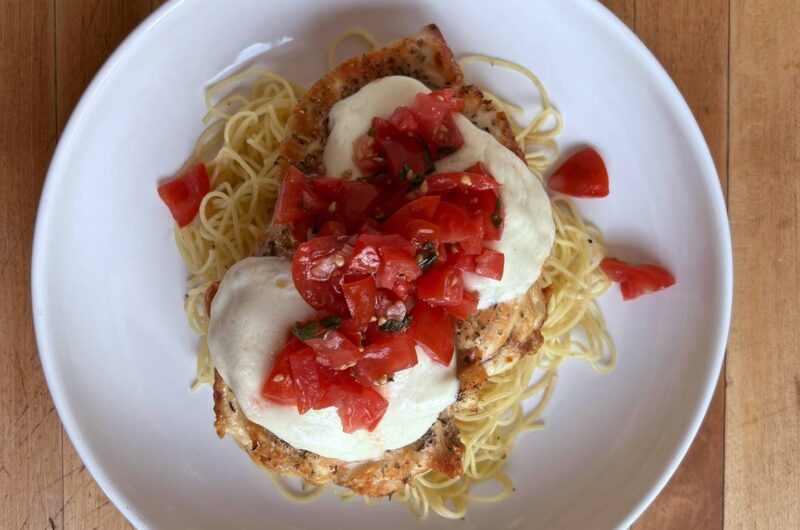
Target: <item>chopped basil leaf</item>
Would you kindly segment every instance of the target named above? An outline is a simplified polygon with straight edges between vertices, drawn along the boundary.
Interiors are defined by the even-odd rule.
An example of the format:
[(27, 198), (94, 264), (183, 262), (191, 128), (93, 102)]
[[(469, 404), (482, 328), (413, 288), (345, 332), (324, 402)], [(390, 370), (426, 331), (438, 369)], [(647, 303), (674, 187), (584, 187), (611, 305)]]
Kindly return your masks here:
[(434, 253), (424, 253), (420, 258), (418, 262), (419, 265), (422, 270), (426, 270), (435, 264), (438, 260), (438, 254)]
[(408, 187), (408, 192), (412, 191), (422, 185), (426, 178), (421, 174), (415, 173), (412, 178), (410, 175), (407, 177), (411, 182)]
[(368, 136), (373, 137), (375, 136), (375, 132), (376, 132), (374, 127), (370, 127), (367, 132)]
[(498, 197), (496, 202), (494, 211), (491, 217), (492, 224), (496, 228), (500, 228), (503, 222), (503, 218), (501, 214), (502, 203), (500, 198)]
[(424, 171), (426, 175), (433, 173), (435, 171), (435, 167), (432, 156), (429, 149), (428, 149), (427, 145), (423, 144), (423, 151)]
[(314, 321), (300, 326), (297, 322), (293, 327), (292, 332), (297, 338), (304, 341), (322, 337), (328, 329), (337, 329), (341, 323), (341, 318), (334, 315), (322, 319), (318, 321)]
[(401, 319), (389, 319), (382, 323), (378, 325), (378, 330), (385, 332), (396, 333), (404, 330), (412, 323), (413, 319), (412, 315), (408, 315)]

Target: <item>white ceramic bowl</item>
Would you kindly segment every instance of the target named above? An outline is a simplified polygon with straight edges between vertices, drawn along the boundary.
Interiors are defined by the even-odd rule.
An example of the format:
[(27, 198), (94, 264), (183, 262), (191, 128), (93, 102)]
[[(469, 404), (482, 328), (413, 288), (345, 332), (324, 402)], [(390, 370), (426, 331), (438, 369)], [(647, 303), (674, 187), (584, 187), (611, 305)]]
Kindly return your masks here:
[[(158, 528), (470, 528), (604, 528), (630, 524), (663, 487), (687, 449), (703, 418), (722, 362), (730, 315), (732, 275), (729, 234), (725, 209), (711, 157), (689, 109), (668, 76), (636, 37), (598, 3), (588, 0), (487, 3), (477, 0), (457, 4), (413, 2), (199, 0), (169, 2), (145, 21), (108, 60), (80, 101), (58, 145), (42, 196), (34, 241), (33, 308), (42, 364), (61, 419), (84, 462), (113, 502), (136, 526)], [(301, 57), (276, 57), (273, 68), (306, 85), (323, 73), (327, 44), (342, 30), (356, 25), (371, 30), (383, 41), (413, 32), (430, 21), (438, 24), (456, 53), (481, 52), (517, 61), (538, 72), (565, 117), (564, 150), (588, 142), (603, 152), (611, 175), (611, 196), (600, 201), (580, 201), (580, 211), (603, 228), (612, 251), (624, 260), (661, 262), (678, 277), (675, 288), (625, 304), (615, 287), (601, 302), (621, 357), (615, 372), (600, 377), (582, 363), (565, 365), (541, 433), (523, 435), (509, 463), (517, 492), (503, 505), (473, 506), (465, 522), (433, 518), (418, 524), (399, 503), (370, 507), (326, 498), (304, 507), (284, 501), (230, 438), (220, 442), (213, 431), (210, 390), (190, 392), (196, 342), (182, 310), (186, 271), (173, 244), (171, 218), (155, 192), (156, 182), (181, 166), (201, 128), (203, 85), (248, 45), (288, 36), (301, 45)], [(517, 100), (522, 92), (505, 84), (512, 77), (471, 66), (466, 75)]]

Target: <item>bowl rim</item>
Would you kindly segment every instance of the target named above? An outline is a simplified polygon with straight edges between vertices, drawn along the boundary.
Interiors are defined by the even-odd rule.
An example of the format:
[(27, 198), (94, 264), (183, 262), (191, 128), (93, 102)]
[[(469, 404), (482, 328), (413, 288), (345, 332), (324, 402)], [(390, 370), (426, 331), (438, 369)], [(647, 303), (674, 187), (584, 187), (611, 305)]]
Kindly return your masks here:
[[(720, 282), (722, 287), (720, 295), (721, 306), (715, 326), (718, 335), (714, 339), (715, 349), (693, 417), (681, 435), (679, 445), (652, 485), (641, 493), (633, 509), (619, 521), (619, 527), (629, 527), (655, 499), (673, 475), (688, 451), (700, 428), (710, 405), (723, 364), (731, 320), (733, 289), (732, 244), (727, 209), (715, 165), (702, 132), (681, 92), (655, 56), (630, 29), (599, 1), (574, 1), (576, 7), (585, 10), (600, 25), (606, 25), (636, 56), (647, 73), (653, 76), (668, 96), (676, 117), (689, 135), (689, 143), (702, 168), (700, 177), (709, 189), (710, 205), (715, 222), (714, 231), (719, 238), (721, 263)], [(52, 208), (49, 200), (58, 179), (63, 178), (63, 169), (82, 118), (106, 82), (125, 59), (137, 46), (142, 37), (188, 0), (170, 0), (154, 11), (129, 34), (108, 58), (89, 84), (72, 113), (57, 144), (43, 184), (35, 225), (31, 263), (31, 299), (36, 341), (44, 375), (61, 422), (79, 456), (105, 494), (130, 523), (139, 528), (150, 528), (149, 524), (134, 506), (128, 505), (125, 497), (89, 448), (77, 426), (76, 414), (61, 387), (58, 372), (53, 361), (55, 349), (51, 342), (41, 308), (44, 304), (46, 290), (44, 236), (50, 222)]]

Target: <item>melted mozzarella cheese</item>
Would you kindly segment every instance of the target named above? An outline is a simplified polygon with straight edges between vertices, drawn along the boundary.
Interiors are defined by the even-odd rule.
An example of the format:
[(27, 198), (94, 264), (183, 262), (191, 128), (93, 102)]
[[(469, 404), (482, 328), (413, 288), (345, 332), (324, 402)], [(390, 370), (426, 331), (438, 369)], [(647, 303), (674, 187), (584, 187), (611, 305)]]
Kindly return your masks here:
[(272, 366), (274, 357), (284, 346), (287, 330), (296, 322), (313, 317), (314, 311), (300, 296), (293, 284), (289, 261), (274, 257), (250, 257), (234, 265), (225, 276), (212, 303), (208, 343), (216, 369), (235, 394), (242, 410), (249, 420), (259, 424), (296, 448), (308, 450), (326, 457), (350, 461), (365, 460), (380, 457), (384, 451), (402, 447), (420, 438), (430, 427), (441, 412), (455, 401), (458, 390), (458, 382), (455, 372), (455, 355), (449, 367), (436, 364), (418, 347), (418, 365), (394, 374), (394, 381), (376, 388), (388, 401), (387, 411), (373, 433), (361, 430), (349, 434), (343, 432), (340, 419), (335, 408), (311, 410), (301, 416), (295, 407), (277, 405), (266, 401), (259, 394)]
[[(539, 277), (542, 265), (549, 254), (555, 237), (555, 231), (549, 199), (540, 182), (528, 169), (525, 163), (501, 144), (490, 134), (478, 128), (460, 113), (455, 119), (465, 142), (461, 149), (435, 163), (437, 172), (462, 171), (480, 160), (502, 186), (501, 196), (505, 209), (505, 225), (502, 240), (486, 244), (505, 255), (504, 275), (500, 282), (470, 273), (465, 274), (465, 285), (480, 295), (479, 309), (516, 298), (526, 292)], [(331, 110), (329, 118), (330, 134), (326, 144), (323, 159), (328, 176), (356, 178), (362, 175), (353, 161), (353, 142), (369, 129), (373, 116), (388, 118), (398, 106), (410, 106), (418, 92), (431, 92), (424, 84), (412, 78), (400, 76), (391, 76), (372, 82), (353, 95), (336, 103)]]

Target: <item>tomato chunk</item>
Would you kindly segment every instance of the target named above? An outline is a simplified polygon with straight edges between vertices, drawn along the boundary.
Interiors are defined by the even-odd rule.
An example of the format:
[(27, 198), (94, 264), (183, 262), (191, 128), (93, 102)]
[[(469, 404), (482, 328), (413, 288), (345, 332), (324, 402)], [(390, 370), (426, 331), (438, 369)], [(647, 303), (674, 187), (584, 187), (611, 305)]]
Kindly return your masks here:
[(461, 147), (464, 141), (451, 112), (463, 109), (464, 101), (454, 97), (453, 89), (445, 89), (441, 91), (428, 94), (418, 93), (411, 108), (419, 123), (418, 130), (433, 157), (437, 158), (453, 152)]
[(468, 291), (464, 291), (461, 304), (446, 306), (445, 309), (452, 315), (461, 320), (466, 320), (477, 313), (477, 309), (479, 298), (477, 294), (474, 294)]
[(317, 355), (311, 347), (306, 347), (288, 354), (288, 359), (291, 370), (294, 389), (297, 399), (297, 408), (299, 413), (303, 414), (312, 408), (317, 401), (322, 398), (330, 384), (332, 374), (317, 363)]
[(360, 279), (342, 284), (343, 293), (351, 315), (360, 326), (364, 327), (368, 325), (374, 314), (376, 299), (376, 287), (374, 279), (370, 276)]
[(303, 348), (302, 342), (290, 340), (284, 348), (276, 355), (272, 369), (263, 386), (261, 392), (262, 397), (271, 402), (283, 405), (295, 405), (297, 401), (297, 397), (294, 388), (292, 377), (291, 367), (289, 363), (289, 353)]
[(417, 219), (427, 221), (431, 221), (442, 197), (433, 195), (431, 196), (423, 196), (407, 204), (400, 208), (382, 225), (381, 230), (390, 233), (400, 233), (411, 219)]
[(441, 241), (447, 243), (458, 242), (470, 239), (481, 239), (483, 234), (483, 229), (481, 225), (475, 222), (467, 215), (463, 209), (445, 202), (440, 202), (435, 212), (433, 219), (433, 223), (439, 226), (441, 231)]
[(168, 207), (179, 227), (184, 227), (190, 223), (198, 213), (202, 200), (210, 190), (210, 182), (205, 165), (201, 163), (189, 169), (186, 173), (169, 180), (158, 186), (158, 193), (160, 197)]
[(474, 272), (482, 276), (496, 280), (502, 280), (504, 269), (504, 254), (500, 252), (487, 248), (484, 248), (481, 254), (476, 259)]
[(300, 294), (307, 303), (316, 309), (327, 311), (334, 314), (347, 314), (348, 308), (340, 286), (343, 280), (344, 266), (349, 260), (353, 250), (347, 243), (349, 238), (345, 236), (325, 236), (311, 239), (298, 247), (293, 258), (292, 267), (292, 275), (295, 286)]
[(418, 278), (422, 271), (416, 258), (404, 250), (396, 247), (389, 247), (388, 246), (380, 248), (381, 263), (376, 276), (376, 284), (379, 288), (395, 290), (399, 296), (404, 297), (409, 287), (405, 285), (405, 282), (412, 282)]
[(414, 340), (406, 334), (394, 335), (369, 345), (364, 349), (363, 358), (354, 366), (354, 377), (356, 381), (365, 386), (385, 383), (394, 373), (415, 366), (418, 361), (416, 353)]
[(388, 408), (388, 401), (375, 390), (359, 384), (344, 370), (335, 374), (327, 391), (321, 400), (317, 403), (317, 408), (325, 408), (331, 406), (335, 406), (341, 421), (344, 432), (351, 433), (361, 429), (372, 432), (380, 421)]
[(386, 158), (387, 169), (390, 176), (397, 179), (415, 181), (421, 184), (424, 175), (430, 168), (426, 157), (424, 145), (416, 136), (412, 136), (400, 130), (388, 121), (377, 117), (373, 119), (372, 125), (375, 132), (375, 140)]
[(665, 269), (656, 265), (647, 264), (639, 266), (634, 266), (614, 258), (604, 258), (600, 265), (601, 268), (611, 280), (620, 284), (623, 300), (631, 300), (643, 295), (661, 290), (675, 284), (675, 278)]
[(413, 322), (406, 333), (425, 347), (426, 351), (433, 361), (446, 366), (450, 364), (455, 351), (455, 327), (451, 316), (444, 307), (430, 305), (421, 301), (416, 304), (412, 312)]
[(441, 192), (453, 189), (478, 190), (495, 190), (501, 187), (492, 176), (487, 174), (466, 172), (449, 172), (435, 174), (427, 177), (426, 181), (429, 193)]
[(593, 148), (585, 148), (569, 158), (558, 168), (554, 172), (548, 180), (548, 187), (554, 191), (575, 197), (586, 198), (598, 198), (607, 196), (609, 192), (609, 180), (607, 170), (604, 162), (600, 155)]
[(310, 212), (303, 208), (303, 195), (306, 190), (308, 178), (301, 172), (291, 165), (282, 179), (278, 194), (273, 218), (276, 224), (285, 224), (310, 219)]
[(463, 296), (463, 283), (461, 270), (453, 266), (442, 266), (435, 267), (425, 272), (419, 279), (417, 283), (417, 297), (432, 305), (452, 306), (461, 304)]
[(356, 345), (344, 334), (336, 330), (327, 330), (322, 337), (305, 340), (304, 342), (313, 349), (316, 356), (316, 361), (321, 365), (336, 370), (341, 370), (352, 366), (356, 361), (362, 357), (361, 353)]

